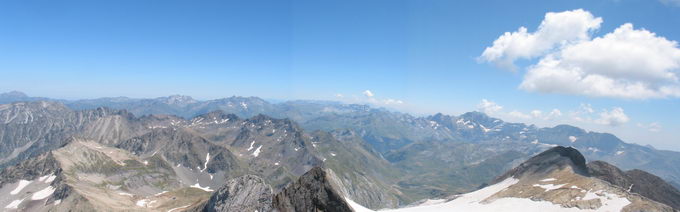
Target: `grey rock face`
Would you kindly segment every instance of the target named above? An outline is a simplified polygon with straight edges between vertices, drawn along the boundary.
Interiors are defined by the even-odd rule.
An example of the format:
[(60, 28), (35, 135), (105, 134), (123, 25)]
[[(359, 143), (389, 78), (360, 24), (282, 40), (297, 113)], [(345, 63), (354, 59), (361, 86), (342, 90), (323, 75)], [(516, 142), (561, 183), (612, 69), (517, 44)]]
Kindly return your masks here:
[(315, 167), (301, 177), (294, 183), (288, 186), (274, 197), (273, 206), (276, 210), (283, 212), (314, 212), (318, 211), (329, 212), (349, 212), (353, 210), (339, 193), (335, 191), (331, 185), (325, 172), (320, 167)]
[(147, 156), (162, 155), (164, 159), (173, 164), (180, 164), (181, 166), (200, 169), (211, 173), (215, 173), (219, 171), (225, 171), (230, 172), (240, 170), (240, 165), (237, 161), (236, 157), (227, 149), (221, 146), (216, 145), (197, 135), (183, 128), (165, 128), (161, 129), (155, 129), (148, 133), (141, 136), (124, 141), (117, 145), (118, 148), (127, 150), (137, 155)]
[(638, 170), (623, 171), (612, 165), (602, 161), (594, 161), (589, 163), (588, 164), (589, 172), (591, 176), (601, 179), (615, 185), (629, 190), (630, 192), (637, 193), (652, 200), (665, 204), (672, 207), (677, 210), (680, 210), (680, 191), (660, 178), (644, 171)]
[(9, 104), (0, 105), (0, 168), (9, 165), (15, 164), (22, 160), (57, 148), (65, 143), (69, 137), (82, 133), (91, 124), (102, 117), (117, 114), (127, 114), (123, 111), (117, 111), (101, 108), (92, 110), (76, 111), (72, 111), (60, 103), (40, 101), (38, 102), (20, 102)]
[(222, 187), (219, 190), (215, 191), (204, 207), (203, 211), (210, 212), (244, 211), (257, 211), (266, 212), (272, 210), (272, 199), (273, 195), (271, 187), (265, 183), (263, 179), (254, 175), (245, 175), (230, 180)]

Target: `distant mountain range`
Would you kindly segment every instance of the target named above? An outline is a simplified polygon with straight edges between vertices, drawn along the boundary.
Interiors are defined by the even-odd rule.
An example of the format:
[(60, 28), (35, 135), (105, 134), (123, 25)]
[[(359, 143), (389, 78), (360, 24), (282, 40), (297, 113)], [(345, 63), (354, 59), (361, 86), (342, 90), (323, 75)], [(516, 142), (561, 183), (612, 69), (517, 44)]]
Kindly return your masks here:
[[(290, 200), (321, 198), (330, 205), (317, 207), (342, 209), (353, 204), (373, 209), (394, 208), (418, 203), (423, 199), (446, 199), (503, 181), (497, 177), (509, 170), (522, 167), (525, 161), (556, 146), (571, 146), (586, 161), (605, 161), (576, 166), (583, 170), (572, 174), (600, 180), (625, 189), (605, 189), (633, 202), (648, 199), (662, 203), (652, 208), (677, 207), (677, 184), (680, 180), (680, 153), (626, 143), (611, 134), (590, 132), (566, 124), (546, 129), (519, 123), (509, 123), (475, 111), (457, 116), (439, 114), (422, 117), (367, 106), (319, 101), (291, 101), (272, 104), (256, 97), (234, 97), (215, 100), (199, 101), (187, 96), (174, 96), (151, 99), (111, 98), (69, 101), (27, 96), (18, 92), (0, 94), (0, 190), (13, 194), (0, 196), (0, 206), (7, 205), (6, 209), (43, 210), (54, 208), (78, 208), (82, 210), (197, 210), (216, 211), (220, 208), (255, 208), (289, 210), (305, 208)], [(323, 177), (330, 186), (320, 194), (307, 189), (310, 183), (294, 184), (314, 167), (323, 167), (309, 174)], [(227, 194), (238, 190), (246, 184), (249, 192), (242, 193), (244, 199), (234, 200)], [(567, 205), (556, 202), (549, 195), (538, 198), (567, 207), (598, 208), (593, 205)], [(291, 197), (300, 193), (286, 191), (291, 189), (304, 190), (309, 196)], [(512, 174), (521, 182), (543, 184)], [(31, 196), (41, 192), (50, 197), (36, 199)], [(634, 192), (645, 198), (631, 197), (624, 192)], [(245, 200), (253, 202), (252, 207), (241, 204)], [(339, 194), (343, 199), (331, 198), (331, 193)], [(567, 177), (565, 182), (579, 177)], [(320, 179), (313, 176), (308, 182)]]

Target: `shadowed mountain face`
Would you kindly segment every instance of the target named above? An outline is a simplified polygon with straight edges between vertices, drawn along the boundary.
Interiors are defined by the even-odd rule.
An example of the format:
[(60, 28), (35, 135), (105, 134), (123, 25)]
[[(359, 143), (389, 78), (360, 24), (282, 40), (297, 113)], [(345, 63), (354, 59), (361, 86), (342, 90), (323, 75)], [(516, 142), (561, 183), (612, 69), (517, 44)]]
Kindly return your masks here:
[(191, 211), (219, 212), (236, 211), (272, 211), (285, 212), (308, 211), (347, 212), (353, 211), (341, 194), (337, 192), (331, 183), (327, 174), (322, 168), (316, 167), (304, 174), (297, 180), (286, 187), (278, 193), (274, 194), (270, 186), (262, 179), (254, 175), (245, 175), (231, 180), (213, 194), (208, 202), (203, 206), (198, 207)]
[(288, 186), (279, 193), (274, 196), (273, 203), (274, 208), (282, 212), (309, 211), (347, 212), (352, 211), (349, 205), (339, 193), (334, 190), (326, 173), (320, 168), (316, 167), (300, 177), (296, 182)]
[(541, 153), (531, 158), (508, 172), (507, 172), (496, 179), (493, 183), (496, 183), (509, 177), (521, 178), (525, 176), (545, 175), (550, 173), (557, 169), (570, 168), (573, 173), (588, 176), (588, 169), (586, 165), (586, 161), (582, 154), (577, 150), (571, 147), (564, 147), (558, 146)]
[(602, 161), (594, 161), (589, 163), (588, 164), (589, 174), (593, 177), (599, 178), (612, 184), (623, 188), (627, 188), (629, 192), (637, 193), (641, 195), (649, 198), (658, 202), (663, 203), (676, 209), (676, 210), (680, 210), (680, 191), (660, 178), (649, 173), (635, 169), (636, 170), (623, 171), (612, 165)]

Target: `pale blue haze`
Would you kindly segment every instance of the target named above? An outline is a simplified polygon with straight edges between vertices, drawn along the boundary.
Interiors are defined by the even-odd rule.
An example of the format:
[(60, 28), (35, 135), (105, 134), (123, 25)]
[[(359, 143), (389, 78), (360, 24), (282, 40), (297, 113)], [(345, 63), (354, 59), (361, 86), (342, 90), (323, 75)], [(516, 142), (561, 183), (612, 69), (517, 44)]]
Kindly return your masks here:
[[(568, 111), (578, 109), (580, 104), (587, 103), (597, 110), (622, 107), (631, 120), (626, 125), (615, 127), (581, 123), (584, 128), (615, 133), (628, 141), (680, 150), (680, 99), (627, 100), (550, 94), (528, 93), (517, 88), (522, 79), (521, 70), (517, 73), (501, 70), (476, 60), (483, 50), (503, 33), (525, 26), (534, 31), (547, 12), (557, 12), (582, 8), (605, 20), (597, 36), (628, 22), (671, 40), (680, 41), (680, 7), (649, 0), (451, 1), (348, 0), (338, 1), (169, 1), (134, 0), (108, 1), (1, 0), (0, 5), (0, 92), (18, 90), (34, 96), (74, 99), (110, 96), (153, 97), (182, 94), (201, 99), (211, 99), (235, 95), (279, 99), (316, 99), (339, 100), (334, 95), (359, 96), (365, 90), (370, 90), (378, 97), (405, 101), (404, 110), (418, 114), (431, 114), (437, 112), (456, 114), (477, 109), (477, 104), (483, 99), (491, 100), (503, 106), (504, 110), (528, 112), (536, 108), (545, 112), (557, 107), (567, 116)], [(663, 126), (661, 132), (649, 132), (635, 125), (657, 122)], [(550, 122), (537, 122), (544, 125), (557, 124)]]

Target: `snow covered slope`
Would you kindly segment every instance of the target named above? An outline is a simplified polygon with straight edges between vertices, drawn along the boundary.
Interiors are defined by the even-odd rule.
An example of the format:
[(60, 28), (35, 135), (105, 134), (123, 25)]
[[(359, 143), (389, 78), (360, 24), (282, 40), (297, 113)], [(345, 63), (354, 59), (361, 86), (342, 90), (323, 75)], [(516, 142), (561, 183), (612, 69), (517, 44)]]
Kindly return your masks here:
[[(452, 211), (533, 211), (539, 212), (548, 211), (674, 211), (673, 208), (635, 193), (631, 193), (628, 189), (616, 186), (594, 177), (590, 177), (583, 157), (576, 149), (563, 147), (555, 147), (532, 158), (497, 179), (494, 184), (473, 192), (444, 199), (422, 201), (415, 206), (380, 211), (406, 212), (425, 211), (431, 212)], [(355, 211), (362, 212), (372, 211), (358, 204), (348, 198), (347, 201)]]

